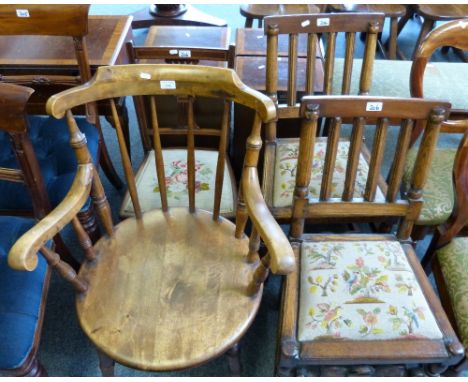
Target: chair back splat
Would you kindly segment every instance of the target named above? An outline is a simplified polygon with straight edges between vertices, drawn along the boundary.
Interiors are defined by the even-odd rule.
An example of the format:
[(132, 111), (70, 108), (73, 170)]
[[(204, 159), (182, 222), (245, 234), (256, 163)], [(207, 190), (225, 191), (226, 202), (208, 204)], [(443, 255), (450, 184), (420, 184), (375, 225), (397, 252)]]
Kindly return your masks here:
[[(108, 357), (131, 367), (157, 371), (181, 369), (201, 364), (234, 348), (251, 323), (258, 309), (264, 281), (270, 269), (273, 273), (285, 274), (294, 270), (296, 266), (289, 241), (270, 213), (262, 196), (256, 167), (262, 142), (261, 126), (276, 117), (276, 108), (270, 98), (245, 86), (232, 69), (171, 64), (167, 65), (134, 64), (99, 68), (90, 82), (51, 97), (47, 105), (48, 113), (57, 118), (67, 117), (71, 140), (78, 162), (78, 172), (71, 189), (62, 203), (18, 240), (9, 253), (8, 262), (14, 269), (33, 270), (37, 262), (36, 251), (55, 233), (71, 221), (87, 256), (77, 276), (52, 253), (45, 251), (44, 255), (77, 291), (77, 313), (82, 328), (104, 357)], [(125, 97), (149, 97), (150, 119), (156, 163), (155, 178), (158, 178), (162, 209), (141, 210), (139, 193), (121, 126), (117, 122), (116, 130), (125, 174), (135, 214), (114, 226), (101, 182), (71, 111), (75, 106), (108, 99), (115, 115), (114, 98)], [(239, 192), (235, 224), (220, 215), (220, 205), (225, 152), (231, 103), (239, 103), (254, 110), (255, 118), (247, 143), (247, 149)], [(186, 165), (170, 163), (177, 171), (169, 175), (161, 147), (161, 135), (175, 131), (158, 125), (158, 96), (184, 97), (187, 101), (187, 127), (177, 129), (179, 135), (186, 136)], [(213, 213), (197, 208), (197, 188), (204, 186), (197, 181), (198, 165), (194, 142), (197, 135), (214, 134), (220, 137), (218, 162), (214, 176), (216, 180)], [(205, 129), (195, 125), (193, 103), (197, 96), (221, 100), (224, 104), (221, 129)], [(93, 246), (75, 216), (90, 193), (107, 234)], [(188, 195), (188, 204), (181, 207), (172, 206), (167, 185), (170, 175), (180, 177)], [(262, 240), (269, 252), (260, 262), (258, 251)], [(249, 218), (253, 227), (250, 239), (243, 233)]]

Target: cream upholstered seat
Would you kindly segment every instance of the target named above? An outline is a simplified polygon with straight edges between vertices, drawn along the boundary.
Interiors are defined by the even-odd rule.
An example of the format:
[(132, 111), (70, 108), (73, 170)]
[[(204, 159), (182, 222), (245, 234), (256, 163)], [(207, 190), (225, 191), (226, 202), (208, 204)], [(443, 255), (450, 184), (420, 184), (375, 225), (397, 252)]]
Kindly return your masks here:
[[(163, 156), (165, 167), (167, 195), (169, 202), (175, 207), (188, 206), (187, 175), (187, 152), (183, 149), (163, 149)], [(196, 166), (196, 176), (195, 189), (198, 208), (211, 211), (213, 207), (216, 167), (219, 152), (210, 150), (195, 150)], [(136, 175), (135, 182), (140, 198), (142, 212), (147, 212), (156, 208), (161, 209), (161, 200), (156, 170), (154, 151), (151, 150)], [(234, 216), (235, 186), (232, 182), (232, 171), (228, 160), (226, 160), (223, 182), (221, 203), (220, 214)], [(120, 214), (125, 217), (133, 216), (134, 212), (130, 194), (126, 193)]]
[(402, 246), (396, 241), (350, 241), (304, 242), (301, 247), (301, 271), (300, 282), (302, 287), (300, 291), (298, 341), (308, 341), (329, 338), (333, 339), (370, 340), (386, 340), (406, 338), (421, 338), (440, 339), (442, 335), (407, 259)]

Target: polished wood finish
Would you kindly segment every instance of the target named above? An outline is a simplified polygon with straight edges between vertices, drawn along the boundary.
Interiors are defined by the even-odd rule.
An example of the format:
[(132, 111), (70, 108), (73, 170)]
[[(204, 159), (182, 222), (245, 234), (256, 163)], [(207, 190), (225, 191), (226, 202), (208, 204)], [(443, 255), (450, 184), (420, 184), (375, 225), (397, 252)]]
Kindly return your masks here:
[(252, 28), (254, 19), (258, 21), (258, 28), (262, 28), (263, 20), (266, 16), (278, 15), (317, 13), (320, 12), (320, 8), (312, 4), (244, 4), (240, 6), (240, 12), (242, 16), (246, 17), (245, 24), (245, 28)]
[[(36, 91), (28, 104), (28, 112), (32, 114), (45, 114), (45, 103), (50, 96), (60, 91), (87, 81), (98, 66), (128, 63), (125, 46), (125, 42), (132, 39), (131, 16), (88, 16), (89, 5), (67, 5), (62, 7), (29, 4), (28, 6), (1, 5), (0, 10), (3, 25), (8, 26), (2, 29), (0, 40), (2, 75), (0, 81), (32, 86)], [(92, 104), (81, 108), (81, 113), (86, 114), (89, 120), (95, 122), (100, 134), (100, 162), (106, 174), (115, 187), (122, 188), (122, 183), (114, 168), (102, 135), (99, 118), (95, 118), (97, 112)], [(119, 118), (124, 122), (126, 112), (124, 101), (120, 99)], [(17, 17), (16, 8), (29, 11), (30, 17)], [(98, 110), (101, 115), (107, 115), (111, 112), (100, 106)], [(123, 127), (128, 131), (128, 124)]]
[[(16, 242), (8, 256), (9, 264), (16, 269), (34, 269), (36, 261), (35, 248), (42, 246), (50, 236), (73, 220), (90, 191), (107, 233), (93, 248), (94, 256), (87, 256), (78, 276), (73, 278), (75, 284), (86, 285), (86, 291), (77, 293), (76, 307), (81, 326), (100, 351), (100, 364), (105, 375), (113, 374), (113, 359), (126, 365), (147, 370), (174, 370), (198, 365), (226, 352), (235, 355), (237, 343), (254, 318), (260, 302), (262, 289), (260, 275), (267, 264), (273, 273), (285, 274), (294, 270), (295, 266), (291, 247), (286, 237), (271, 215), (262, 197), (256, 168), (261, 144), (261, 125), (276, 118), (276, 108), (269, 98), (245, 86), (231, 69), (171, 64), (167, 65), (128, 65), (99, 68), (94, 79), (86, 84), (70, 89), (52, 97), (47, 104), (48, 112), (57, 118), (67, 115), (71, 137), (77, 157), (79, 170), (72, 188), (63, 202)], [(226, 102), (238, 102), (254, 110), (256, 115), (248, 141), (239, 201), (244, 207), (243, 212), (255, 228), (254, 241), (260, 237), (267, 247), (269, 262), (261, 262), (250, 253), (256, 250), (256, 243), (249, 243), (242, 221), (236, 225), (228, 220), (197, 208), (194, 202), (188, 208), (170, 208), (139, 214), (113, 226), (100, 181), (70, 110), (76, 106), (104, 99), (113, 99), (124, 96), (154, 96), (158, 95), (185, 96), (188, 100), (188, 132), (193, 136), (194, 130), (190, 99), (197, 96), (220, 98)], [(130, 166), (124, 139), (119, 139), (125, 169)], [(189, 165), (193, 165), (193, 140), (188, 140)], [(231, 367), (234, 373), (240, 372), (238, 366), (231, 356)], [(153, 131), (156, 143), (160, 131), (156, 121)], [(194, 181), (192, 168), (189, 183), (193, 194)], [(174, 81), (174, 86), (164, 87), (165, 81)], [(133, 176), (127, 176), (127, 183), (133, 183)], [(157, 107), (153, 107), (153, 114), (157, 114)], [(160, 168), (164, 179), (164, 165)]]
[[(299, 301), (300, 277), (300, 268), (286, 277), (283, 288), (277, 358), (277, 374), (282, 376), (301, 375), (315, 376), (378, 375), (394, 376), (413, 375), (437, 375), (462, 357), (463, 350), (428, 280), (410, 243), (410, 229), (420, 211), (422, 200), (422, 192), (442, 121), (446, 118), (451, 104), (441, 102), (412, 99), (335, 96), (309, 96), (303, 98), (301, 108), (302, 123), (297, 171), (291, 220), (290, 236), (295, 254), (297, 268), (301, 267), (300, 246), (302, 242), (312, 241), (317, 242), (338, 241), (399, 240), (443, 335), (443, 339), (435, 340), (426, 339), (389, 341), (353, 340), (344, 339), (337, 341), (324, 339), (300, 342), (297, 338)], [(373, 125), (375, 142), (367, 160), (370, 166), (364, 198), (354, 198), (350, 192), (352, 188), (348, 183), (356, 169), (354, 159), (358, 151), (358, 147), (351, 147), (349, 155), (351, 166), (347, 171), (343, 196), (334, 200), (329, 199), (327, 175), (334, 166), (334, 155), (340, 123), (344, 119), (353, 119), (352, 146), (356, 145), (362, 135), (363, 125)], [(358, 216), (369, 223), (379, 214), (401, 218), (401, 222), (396, 235), (368, 234), (304, 234), (305, 220), (312, 215), (318, 219), (339, 218), (340, 222)], [(390, 179), (391, 186), (381, 191), (392, 190), (392, 195), (383, 201), (375, 199), (374, 188), (389, 121), (402, 120), (400, 141), (406, 144), (395, 153)], [(326, 118), (333, 120), (327, 145), (324, 172), (320, 198), (310, 198), (308, 193), (314, 145), (319, 122)], [(411, 187), (406, 195), (395, 194), (394, 190), (401, 181), (402, 176), (400, 156), (409, 150), (409, 131), (413, 120), (428, 120), (420, 146), (411, 181)], [(382, 102), (382, 110), (368, 110), (368, 102)]]
[(387, 58), (393, 60), (397, 59), (397, 54), (401, 56), (397, 46), (398, 28), (398, 20), (406, 15), (407, 10), (405, 5), (397, 4), (338, 4), (334, 5), (329, 5), (330, 11), (341, 12), (375, 12), (384, 13), (385, 18), (390, 18), (389, 37), (385, 45), (380, 38), (378, 42), (380, 50), (386, 59)]
[[(418, 37), (413, 55), (413, 59), (414, 59), (420, 46), (428, 33), (433, 29), (437, 21), (449, 21), (459, 19), (468, 18), (468, 5), (464, 4), (419, 4), (415, 6), (414, 12), (423, 17), (424, 21)], [(460, 53), (466, 63), (466, 59), (464, 56), (462, 51)]]

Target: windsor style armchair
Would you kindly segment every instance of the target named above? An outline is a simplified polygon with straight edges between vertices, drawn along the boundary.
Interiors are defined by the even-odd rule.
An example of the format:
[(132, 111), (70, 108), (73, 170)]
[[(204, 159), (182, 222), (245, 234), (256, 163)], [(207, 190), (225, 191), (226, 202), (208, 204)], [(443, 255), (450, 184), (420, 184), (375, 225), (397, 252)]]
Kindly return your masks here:
[[(354, 90), (351, 82), (353, 67), (358, 70), (360, 64), (359, 95), (367, 94), (370, 90), (377, 38), (377, 34), (382, 30), (384, 15), (379, 13), (345, 13), (329, 14), (318, 14), (278, 16), (265, 17), (265, 33), (267, 37), (266, 92), (278, 105), (278, 119), (289, 122), (281, 131), (277, 127), (277, 121), (270, 122), (265, 128), (265, 149), (263, 183), (265, 198), (274, 216), (278, 219), (290, 218), (297, 161), (298, 138), (282, 138), (280, 134), (287, 130), (290, 134), (289, 126), (299, 117), (299, 107), (298, 100), (303, 95), (313, 95), (315, 53), (319, 33), (327, 42), (324, 63), (324, 94), (334, 94), (338, 87), (341, 94), (349, 94)], [(278, 35), (289, 34), (288, 79), (287, 92), (279, 94), (278, 89)], [(367, 32), (366, 43), (363, 60), (359, 64), (354, 58), (355, 40), (357, 32)], [(344, 61), (335, 58), (336, 50), (336, 39), (339, 32), (346, 32), (346, 52)], [(307, 33), (308, 43), (307, 59), (299, 59), (297, 55), (297, 37), (302, 33)], [(342, 166), (348, 153), (347, 144), (344, 142), (339, 144), (339, 160), (336, 165)], [(363, 167), (358, 173), (365, 172), (364, 166), (366, 153), (363, 152), (357, 163), (359, 167)], [(299, 76), (305, 76), (305, 88), (299, 90), (296, 86)], [(316, 196), (317, 183), (314, 175), (310, 193)], [(314, 170), (317, 174), (321, 173), (320, 163), (323, 163), (323, 157), (317, 157), (318, 165)], [(316, 156), (325, 152), (316, 148)], [(323, 145), (327, 138), (322, 141), (317, 141), (317, 145)], [(343, 70), (342, 75), (338, 70), (340, 66)], [(297, 137), (298, 133), (288, 137)]]
[[(276, 109), (269, 98), (245, 86), (231, 69), (175, 65), (130, 65), (99, 68), (93, 81), (51, 97), (47, 105), (49, 113), (59, 119), (66, 114), (73, 146), (78, 158), (78, 173), (67, 197), (60, 205), (17, 241), (9, 253), (8, 262), (14, 269), (33, 270), (38, 262), (36, 251), (42, 247), (45, 257), (75, 286), (77, 313), (82, 329), (100, 351), (102, 371), (106, 375), (113, 374), (113, 359), (127, 366), (148, 370), (175, 370), (199, 365), (228, 351), (234, 356), (238, 342), (254, 318), (260, 302), (263, 283), (270, 267), (273, 273), (285, 274), (292, 271), (295, 265), (291, 247), (286, 237), (269, 212), (262, 198), (256, 168), (261, 142), (260, 133), (262, 124), (276, 118)], [(178, 176), (186, 177), (189, 196), (189, 207), (168, 208), (165, 167), (160, 140), (161, 129), (158, 125), (156, 96), (150, 99), (157, 176), (159, 180), (162, 208), (142, 213), (122, 130), (118, 123), (116, 129), (129, 190), (136, 215), (114, 226), (101, 183), (71, 111), (75, 106), (108, 98), (115, 113), (114, 98), (123, 96), (159, 95), (188, 96), (187, 157), (187, 167), (179, 167)], [(220, 216), (220, 204), (222, 189), (223, 151), (220, 147), (217, 165), (213, 213), (196, 208), (196, 181), (197, 163), (194, 146), (193, 98), (198, 96), (224, 99), (227, 108), (230, 102), (240, 103), (255, 110), (255, 120), (249, 137), (238, 201), (236, 225)], [(86, 259), (77, 276), (51, 251), (44, 251), (44, 243), (71, 220), (85, 249)], [(90, 192), (107, 234), (92, 246), (75, 215), (87, 198)], [(262, 238), (269, 252), (260, 262), (257, 253)], [(249, 240), (243, 231), (249, 218), (253, 227)], [(238, 363), (231, 361), (232, 369), (238, 374)]]
[[(399, 376), (408, 375), (437, 375), (462, 358), (464, 352), (427, 278), (411, 245), (410, 232), (423, 204), (424, 185), (441, 124), (451, 104), (445, 102), (408, 99), (337, 96), (339, 97), (311, 97), (302, 98), (301, 113), (303, 120), (294, 189), (290, 236), (296, 257), (298, 270), (287, 276), (283, 288), (278, 346), (277, 373), (283, 377), (291, 374), (336, 376), (355, 375)], [(341, 121), (348, 118), (354, 120), (344, 178), (339, 179), (339, 188), (331, 182), (339, 147), (339, 139), (329, 139), (322, 149), (326, 152), (323, 172), (317, 196), (309, 191), (314, 165), (312, 159), (317, 149), (316, 132), (320, 118), (332, 118), (331, 136), (339, 135)], [(317, 219), (360, 217), (364, 223), (379, 218), (398, 217), (400, 221), (396, 234), (304, 234), (304, 222), (309, 217)], [(419, 120), (428, 120), (412, 174), (411, 186), (405, 195), (399, 193), (413, 124)], [(375, 131), (375, 135), (363, 195), (355, 195), (361, 139), (357, 139), (364, 124)], [(388, 142), (389, 121), (401, 124), (388, 178), (388, 185), (379, 199), (377, 183), (384, 147)], [(340, 188), (339, 194), (332, 193)]]
[[(225, 153), (229, 150), (230, 127), (230, 109), (223, 100), (197, 97), (192, 105), (195, 127), (195, 152), (198, 159), (197, 181), (200, 185), (196, 190), (198, 198), (198, 207), (212, 211), (215, 180), (214, 176), (220, 145), (225, 163), (223, 182), (223, 195), (221, 203), (221, 212), (223, 216), (231, 218), (235, 216), (236, 182), (229, 159)], [(128, 43), (129, 56), (132, 63), (165, 63), (193, 65), (203, 64), (213, 66), (218, 65), (233, 68), (236, 47), (232, 45), (221, 48), (209, 48), (174, 46), (154, 47), (138, 46)], [(158, 110), (158, 125), (160, 126), (162, 151), (165, 163), (178, 163), (185, 166), (187, 155), (184, 132), (188, 125), (187, 115), (188, 99), (185, 95), (177, 97), (165, 95), (157, 96)], [(135, 179), (140, 197), (142, 212), (161, 207), (158, 182), (156, 178), (154, 151), (152, 147), (151, 107), (148, 97), (133, 97), (145, 155)], [(174, 175), (167, 174), (171, 177), (171, 182), (167, 185), (172, 205), (188, 206), (188, 194), (184, 183), (186, 179), (176, 175), (178, 170), (174, 167), (170, 170)], [(120, 214), (125, 217), (135, 215), (128, 191), (124, 198)]]

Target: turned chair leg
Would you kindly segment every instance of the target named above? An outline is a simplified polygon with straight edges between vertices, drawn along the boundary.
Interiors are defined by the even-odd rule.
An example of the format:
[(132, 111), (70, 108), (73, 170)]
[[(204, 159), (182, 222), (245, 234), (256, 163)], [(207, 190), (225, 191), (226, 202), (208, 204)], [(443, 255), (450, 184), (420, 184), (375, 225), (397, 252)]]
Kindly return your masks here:
[(113, 377), (114, 375), (114, 371), (115, 361), (103, 353), (98, 350), (97, 351), (99, 359), (99, 366), (103, 377)]
[(22, 377), (47, 377), (48, 375), (47, 371), (39, 361), (37, 357), (38, 356), (35, 356), (29, 365), (29, 367), (20, 375), (17, 376)]
[(241, 376), (241, 368), (239, 352), (239, 345), (235, 344), (232, 348), (228, 350), (226, 354), (228, 358), (229, 368), (232, 376), (238, 377)]

